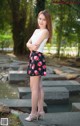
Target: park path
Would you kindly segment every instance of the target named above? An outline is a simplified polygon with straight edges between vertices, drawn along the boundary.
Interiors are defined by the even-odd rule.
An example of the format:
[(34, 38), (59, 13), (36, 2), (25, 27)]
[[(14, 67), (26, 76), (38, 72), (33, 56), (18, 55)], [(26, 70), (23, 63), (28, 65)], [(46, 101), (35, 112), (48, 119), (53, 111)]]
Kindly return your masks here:
[(80, 70), (75, 68), (73, 68), (66, 66), (61, 66), (56, 64), (53, 66), (47, 66), (47, 73), (48, 73), (46, 77), (43, 77), (43, 87), (45, 92), (44, 107), (45, 112), (46, 112), (44, 120), (41, 120), (32, 122), (28, 122), (23, 119), (29, 114), (31, 107), (31, 95), (29, 84), (29, 78), (26, 73), (27, 64), (28, 63), (24, 61), (20, 61), (13, 57), (5, 55), (0, 54), (0, 103), (6, 104), (10, 108), (16, 109), (21, 111), (24, 113), (18, 113), (19, 118), (22, 126), (49, 126), (47, 125), (52, 126), (71, 126), (71, 125), (75, 126), (79, 126), (80, 124)]

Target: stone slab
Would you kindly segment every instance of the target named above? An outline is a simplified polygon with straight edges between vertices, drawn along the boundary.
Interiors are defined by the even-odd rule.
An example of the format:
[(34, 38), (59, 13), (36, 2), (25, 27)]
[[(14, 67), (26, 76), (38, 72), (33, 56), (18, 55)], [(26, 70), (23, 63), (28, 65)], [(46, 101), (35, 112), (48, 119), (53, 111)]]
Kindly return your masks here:
[(20, 65), (19, 65), (16, 63), (12, 63), (10, 64), (10, 68), (11, 68), (16, 71), (19, 69)]
[(25, 118), (29, 115), (27, 114), (23, 114), (19, 115), (19, 118), (21, 122), (23, 125), (24, 126), (79, 126), (80, 124), (80, 112), (65, 112), (63, 113), (46, 113), (44, 119), (42, 120), (35, 121), (29, 122), (25, 121)]
[[(30, 112), (31, 108), (31, 99), (0, 99), (0, 104), (2, 104), (2, 103), (6, 105), (10, 108), (13, 108), (21, 110), (25, 112)], [(45, 102), (44, 104), (44, 109), (46, 113), (47, 111), (47, 106)]]
[(9, 71), (9, 73), (8, 77), (9, 83), (19, 82), (24, 81), (27, 79), (27, 71), (24, 71), (21, 70), (17, 71)]
[(47, 74), (53, 74), (54, 73), (53, 69), (55, 68), (51, 66), (47, 66)]
[(15, 64), (15, 63), (19, 65), (22, 64), (26, 64), (28, 62), (17, 60), (12, 59), (13, 63)]
[(80, 124), (59, 124), (56, 126), (80, 126)]
[(47, 74), (47, 76), (43, 76), (42, 79), (43, 80), (66, 80), (66, 77), (62, 75), (52, 74)]
[(74, 73), (75, 71), (70, 69), (69, 67), (64, 66), (60, 68), (63, 72), (70, 73)]
[(2, 58), (0, 56), (0, 63), (10, 62), (11, 60), (8, 58), (4, 58), (6, 57)]
[(8, 63), (2, 63), (1, 65), (0, 63), (0, 68), (5, 69), (6, 69), (10, 68), (10, 64)]
[[(44, 98), (44, 99), (47, 104), (60, 103), (68, 103), (69, 97), (69, 91), (64, 87), (43, 87), (45, 93)], [(18, 87), (19, 94), (19, 98), (31, 98), (31, 91), (29, 87), (25, 88), (26, 87)]]
[(44, 81), (42, 82), (44, 87), (64, 87), (68, 89), (70, 94), (76, 94), (80, 93), (80, 83), (76, 82), (78, 81), (70, 80), (71, 81), (67, 80), (58, 80), (56, 81)]
[(80, 103), (72, 103), (72, 111), (80, 111)]

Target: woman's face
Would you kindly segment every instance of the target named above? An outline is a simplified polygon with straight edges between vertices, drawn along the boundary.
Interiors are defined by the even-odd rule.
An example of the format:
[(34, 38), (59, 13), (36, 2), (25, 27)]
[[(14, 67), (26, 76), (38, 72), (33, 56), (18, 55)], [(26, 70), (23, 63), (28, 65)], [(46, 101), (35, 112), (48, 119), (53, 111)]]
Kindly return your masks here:
[(47, 22), (45, 16), (42, 14), (40, 14), (38, 18), (38, 24), (39, 28), (43, 29), (46, 28)]

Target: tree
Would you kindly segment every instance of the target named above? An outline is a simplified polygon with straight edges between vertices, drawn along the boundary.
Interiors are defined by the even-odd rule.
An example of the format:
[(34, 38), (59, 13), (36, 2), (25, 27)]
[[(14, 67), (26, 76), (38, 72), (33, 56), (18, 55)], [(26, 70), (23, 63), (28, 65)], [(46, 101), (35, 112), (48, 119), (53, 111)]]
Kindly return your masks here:
[(12, 31), (13, 35), (14, 47), (14, 54), (18, 55), (19, 54), (24, 54), (26, 49), (25, 44), (24, 46), (25, 40), (25, 32), (26, 18), (26, 11), (27, 13), (26, 9), (27, 11), (26, 7), (27, 9), (27, 4), (26, 0), (20, 1), (22, 0), (16, 0), (18, 1), (14, 0), (8, 0), (8, 3), (10, 7), (12, 16)]
[[(50, 10), (48, 11), (50, 11), (53, 18), (53, 26), (55, 27), (53, 27), (55, 31), (56, 38), (57, 54), (59, 56), (60, 56), (60, 52), (62, 44), (61, 44), (63, 41), (63, 39), (65, 43), (66, 42), (65, 44), (71, 47), (75, 41), (76, 43), (76, 47), (78, 44), (78, 54), (79, 56), (80, 45), (80, 41), (79, 37), (80, 33), (79, 31), (80, 27), (76, 19), (80, 19), (80, 10), (79, 12), (80, 5), (68, 4), (64, 5), (66, 4), (56, 4), (52, 3), (48, 0), (47, 1), (46, 7)], [(53, 38), (53, 42), (54, 44), (54, 40)], [(75, 1), (76, 3), (76, 0)]]
[(36, 9), (35, 7), (36, 16), (37, 16), (39, 12), (45, 9), (45, 4), (46, 0), (36, 0)]

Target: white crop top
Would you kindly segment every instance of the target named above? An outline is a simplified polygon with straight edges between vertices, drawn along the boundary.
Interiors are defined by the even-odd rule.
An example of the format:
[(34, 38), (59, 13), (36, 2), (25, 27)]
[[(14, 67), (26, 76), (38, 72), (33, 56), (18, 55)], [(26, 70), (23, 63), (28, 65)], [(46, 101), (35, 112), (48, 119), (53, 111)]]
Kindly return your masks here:
[[(40, 29), (37, 29), (35, 34), (33, 34), (31, 38), (32, 42), (32, 44), (35, 44), (37, 40), (37, 38), (38, 40), (42, 32)], [(44, 39), (37, 50), (39, 52), (43, 52), (44, 47), (48, 39), (47, 37), (46, 39)]]

